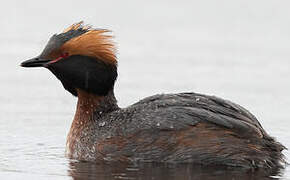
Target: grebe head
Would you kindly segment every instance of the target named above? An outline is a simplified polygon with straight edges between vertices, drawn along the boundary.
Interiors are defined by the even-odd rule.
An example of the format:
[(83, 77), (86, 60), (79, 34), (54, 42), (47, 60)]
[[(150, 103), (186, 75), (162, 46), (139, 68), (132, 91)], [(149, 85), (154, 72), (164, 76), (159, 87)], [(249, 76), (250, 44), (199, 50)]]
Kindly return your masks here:
[(50, 70), (62, 83), (65, 89), (67, 90), (75, 96), (77, 96), (77, 88), (96, 95), (103, 96), (113, 89), (114, 83), (117, 77), (117, 62), (115, 52), (115, 47), (112, 41), (112, 36), (108, 35), (109, 30), (101, 29), (94, 29), (87, 25), (83, 26), (83, 21), (70, 26), (61, 33), (52, 36), (41, 54), (35, 58), (20, 63), (22, 67), (44, 67)]

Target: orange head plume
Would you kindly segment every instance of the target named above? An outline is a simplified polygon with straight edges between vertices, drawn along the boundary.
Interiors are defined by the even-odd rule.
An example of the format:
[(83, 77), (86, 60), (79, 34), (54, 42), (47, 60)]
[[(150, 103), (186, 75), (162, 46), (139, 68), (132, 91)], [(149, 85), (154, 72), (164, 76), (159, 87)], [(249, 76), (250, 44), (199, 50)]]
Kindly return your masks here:
[(88, 25), (84, 26), (82, 21), (78, 23), (74, 24), (64, 30), (65, 31), (61, 34), (70, 34), (70, 32), (79, 31), (85, 32), (80, 35), (75, 37), (74, 37), (67, 41), (60, 47), (60, 51), (63, 53), (67, 53), (70, 55), (82, 55), (87, 56), (94, 57), (107, 63), (108, 63), (116, 65), (117, 64), (116, 55), (116, 50), (114, 42), (112, 40), (112, 36), (107, 33), (111, 32), (111, 31), (104, 29), (96, 29), (90, 28), (92, 27)]

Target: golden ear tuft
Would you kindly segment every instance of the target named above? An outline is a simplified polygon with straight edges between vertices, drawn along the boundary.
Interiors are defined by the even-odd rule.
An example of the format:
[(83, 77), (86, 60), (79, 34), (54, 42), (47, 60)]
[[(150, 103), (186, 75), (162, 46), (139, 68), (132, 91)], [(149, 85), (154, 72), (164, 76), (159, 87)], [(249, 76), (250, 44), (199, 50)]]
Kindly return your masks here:
[(63, 44), (61, 48), (62, 52), (65, 52), (70, 54), (71, 55), (82, 55), (87, 56), (94, 57), (107, 63), (113, 64), (115, 65), (117, 64), (116, 55), (116, 49), (114, 43), (112, 39), (113, 37), (109, 34), (111, 31), (104, 29), (92, 29), (91, 26), (83, 26), (83, 22), (78, 22), (80, 23), (73, 24), (63, 32), (67, 32), (71, 30), (76, 30), (81, 28), (83, 30), (88, 30), (85, 33), (70, 40)]
[(64, 30), (63, 33), (65, 33), (71, 30), (75, 30), (80, 29), (84, 30), (88, 30), (92, 27), (89, 25), (84, 25), (84, 23), (85, 22), (81, 21), (80, 22), (73, 24)]

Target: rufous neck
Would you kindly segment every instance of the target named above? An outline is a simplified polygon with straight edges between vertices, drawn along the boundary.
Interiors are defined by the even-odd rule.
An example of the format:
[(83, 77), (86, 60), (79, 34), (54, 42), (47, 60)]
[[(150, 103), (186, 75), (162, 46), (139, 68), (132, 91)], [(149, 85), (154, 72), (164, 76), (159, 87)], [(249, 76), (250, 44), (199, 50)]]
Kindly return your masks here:
[(98, 119), (107, 114), (118, 109), (117, 102), (112, 89), (106, 96), (98, 96), (78, 89), (77, 91), (78, 99), (76, 111), (67, 139), (67, 154), (71, 156), (75, 152), (75, 148), (80, 140), (81, 136), (83, 138), (82, 133), (86, 133), (89, 127), (93, 127)]
[(78, 89), (77, 91), (78, 95), (78, 99), (76, 112), (75, 116), (74, 121), (92, 121), (96, 120), (104, 114), (111, 112), (115, 110), (119, 109), (118, 105), (112, 89), (106, 96), (100, 96), (83, 91)]

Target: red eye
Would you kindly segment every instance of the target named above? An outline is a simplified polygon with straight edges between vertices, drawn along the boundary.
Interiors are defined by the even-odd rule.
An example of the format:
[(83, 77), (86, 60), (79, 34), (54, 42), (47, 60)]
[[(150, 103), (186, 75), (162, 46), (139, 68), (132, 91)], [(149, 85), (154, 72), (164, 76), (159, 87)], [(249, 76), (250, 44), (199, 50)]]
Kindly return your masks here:
[(65, 58), (69, 56), (70, 55), (66, 52), (67, 53), (64, 53), (60, 56), (63, 58)]
[(55, 59), (50, 61), (50, 62), (47, 63), (50, 64), (51, 64), (56, 62), (60, 60), (68, 57), (70, 55), (67, 53), (63, 53), (62, 55)]

